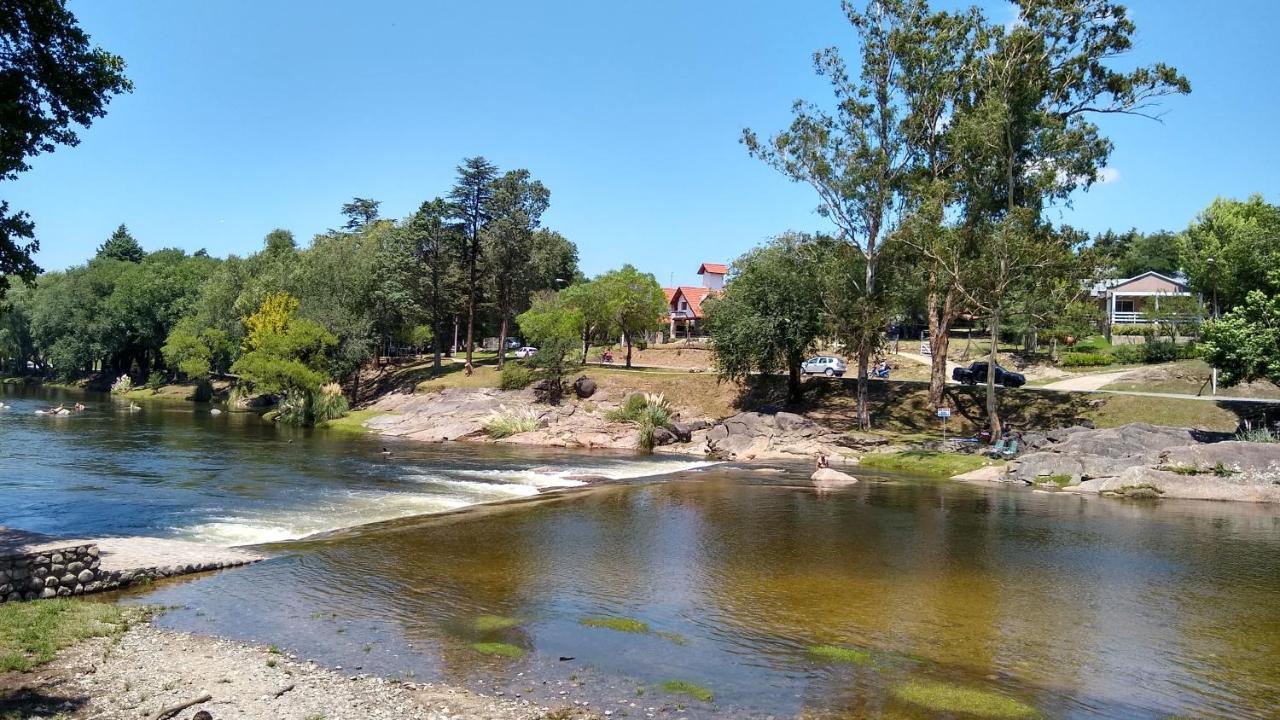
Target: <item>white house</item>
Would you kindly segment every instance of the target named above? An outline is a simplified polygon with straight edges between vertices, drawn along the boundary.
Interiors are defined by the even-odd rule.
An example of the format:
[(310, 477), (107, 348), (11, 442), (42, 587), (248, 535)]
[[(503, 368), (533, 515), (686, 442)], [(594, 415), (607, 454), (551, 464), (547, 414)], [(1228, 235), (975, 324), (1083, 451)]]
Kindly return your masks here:
[[(1145, 324), (1154, 322), (1147, 310), (1159, 310), (1161, 298), (1178, 298), (1194, 296), (1185, 280), (1166, 276), (1154, 271), (1149, 271), (1131, 278), (1105, 280), (1095, 284), (1091, 293), (1099, 302), (1107, 318), (1107, 324)], [(1203, 316), (1198, 303), (1194, 317), (1180, 317), (1182, 321), (1199, 321)]]

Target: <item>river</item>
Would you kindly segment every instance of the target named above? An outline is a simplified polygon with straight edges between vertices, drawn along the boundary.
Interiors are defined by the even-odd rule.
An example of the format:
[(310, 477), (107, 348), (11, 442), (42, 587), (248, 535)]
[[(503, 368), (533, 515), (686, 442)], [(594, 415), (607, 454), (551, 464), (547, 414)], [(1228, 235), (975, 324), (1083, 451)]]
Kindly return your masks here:
[[(56, 402), (48, 392), (20, 396), (8, 389), (0, 421), (0, 499), (4, 524), (45, 532), (77, 534), (152, 534), (214, 542), (268, 542), (278, 557), (246, 569), (162, 583), (129, 599), (175, 606), (160, 624), (271, 644), (347, 671), (447, 682), (549, 702), (573, 699), (616, 716), (861, 718), (982, 717), (939, 710), (949, 702), (985, 703), (989, 717), (1118, 718), (1270, 718), (1280, 706), (1280, 508), (1239, 503), (1125, 501), (866, 473), (847, 491), (818, 494), (805, 484), (808, 468), (777, 466), (773, 471), (670, 459), (473, 446), (403, 445), (357, 435), (275, 428), (249, 416), (149, 403), (136, 413), (98, 396), (72, 417), (35, 416), (34, 409)], [(553, 497), (436, 516), (422, 515), (484, 501), (535, 495), (541, 487), (573, 484), (580, 473), (636, 480)], [(676, 693), (673, 680), (712, 692), (710, 702)]]

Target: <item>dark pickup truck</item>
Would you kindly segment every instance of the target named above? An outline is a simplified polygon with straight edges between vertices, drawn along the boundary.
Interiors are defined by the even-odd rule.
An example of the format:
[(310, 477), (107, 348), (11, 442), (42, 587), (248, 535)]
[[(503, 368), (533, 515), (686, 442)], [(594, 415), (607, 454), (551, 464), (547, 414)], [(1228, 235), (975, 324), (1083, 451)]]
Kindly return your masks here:
[[(967, 367), (958, 367), (953, 370), (952, 379), (963, 384), (974, 385), (987, 382), (988, 363), (984, 361), (979, 361), (971, 364)], [(995, 371), (995, 384), (1015, 388), (1023, 386), (1027, 380), (1023, 374), (1009, 371), (997, 364)]]

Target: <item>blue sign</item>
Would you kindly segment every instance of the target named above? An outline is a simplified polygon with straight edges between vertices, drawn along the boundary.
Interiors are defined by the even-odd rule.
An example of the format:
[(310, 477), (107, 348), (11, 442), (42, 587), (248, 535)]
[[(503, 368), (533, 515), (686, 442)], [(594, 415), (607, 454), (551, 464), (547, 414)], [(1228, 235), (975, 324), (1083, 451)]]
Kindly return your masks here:
[(951, 412), (950, 408), (944, 408), (938, 408), (936, 413), (938, 417), (943, 418), (948, 418), (951, 416)]

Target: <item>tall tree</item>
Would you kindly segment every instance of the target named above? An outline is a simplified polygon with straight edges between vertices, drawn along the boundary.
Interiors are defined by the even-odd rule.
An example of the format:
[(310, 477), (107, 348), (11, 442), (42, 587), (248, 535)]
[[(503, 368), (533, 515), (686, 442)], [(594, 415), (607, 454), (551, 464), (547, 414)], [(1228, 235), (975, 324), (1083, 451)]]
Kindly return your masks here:
[[(133, 88), (124, 75), (124, 60), (92, 44), (62, 0), (0, 0), (0, 122), (0, 181), (11, 180), (29, 168), (28, 159), (62, 145), (74, 146), (80, 142), (74, 126), (87, 127), (97, 118), (104, 116), (110, 98)], [(34, 236), (34, 225), (24, 211), (11, 212), (8, 203), (0, 200), (0, 298), (5, 292), (11, 275), (31, 282), (40, 270), (31, 258), (40, 246)]]
[(348, 219), (344, 224), (344, 229), (350, 231), (357, 231), (375, 222), (379, 217), (379, 209), (381, 202), (366, 198), (355, 197), (351, 201), (344, 204), (341, 209), (341, 214)]
[(507, 335), (511, 317), (527, 304), (531, 288), (535, 233), (549, 204), (550, 192), (541, 182), (532, 179), (528, 170), (510, 170), (494, 180), (490, 202), (491, 220), (483, 232), (488, 264), (492, 274), (499, 320), (499, 341), (498, 368), (505, 365)]
[(1090, 117), (1102, 114), (1125, 114), (1151, 117), (1161, 97), (1190, 91), (1190, 83), (1172, 67), (1159, 63), (1124, 72), (1109, 65), (1131, 49), (1134, 26), (1123, 7), (1109, 0), (1018, 0), (1020, 19), (1013, 27), (992, 26), (986, 31), (992, 42), (976, 63), (972, 99), (956, 118), (966, 216), (974, 226), (984, 227), (982, 273), (965, 292), (966, 300), (987, 314), (991, 340), (987, 385), (987, 413), (994, 436), (1002, 431), (995, 389), (995, 368), (1006, 293), (1017, 283), (1028, 282), (1060, 253), (1063, 234), (1047, 231), (1040, 217), (1045, 205), (1067, 199), (1077, 188), (1087, 188), (1096, 180), (1113, 147)]
[(482, 250), (482, 232), (491, 218), (490, 201), (493, 194), (493, 182), (497, 174), (497, 168), (482, 157), (466, 158), (457, 169), (458, 176), (449, 194), (453, 216), (462, 226), (461, 249), (460, 258), (466, 271), (467, 295), (466, 311), (467, 315), (466, 362), (471, 363), (474, 350), (474, 333), (478, 288), (478, 273)]
[(97, 250), (97, 257), (137, 263), (143, 259), (145, 252), (137, 241), (129, 232), (126, 226), (123, 222)]
[(821, 275), (811, 239), (795, 234), (784, 234), (766, 245), (748, 252), (733, 263), (733, 279), (721, 296), (707, 299), (707, 317), (717, 372), (723, 378), (742, 380), (756, 372), (771, 374), (783, 369), (788, 374), (788, 397), (793, 402), (801, 400), (801, 366), (823, 328), (823, 304), (820, 282)]
[(864, 13), (849, 0), (843, 0), (843, 10), (862, 43), (857, 74), (852, 76), (836, 47), (814, 53), (815, 70), (830, 82), (837, 103), (834, 114), (812, 103), (795, 102), (791, 127), (763, 142), (748, 128), (742, 138), (749, 151), (793, 180), (810, 184), (820, 197), (819, 213), (836, 224), (841, 240), (849, 244), (862, 259), (863, 273), (848, 290), (849, 296), (859, 298), (855, 323), (845, 319), (849, 335), (843, 339), (858, 354), (857, 421), (862, 429), (870, 426), (867, 390), (869, 360), (881, 338), (886, 318), (878, 309), (877, 269), (882, 250), (896, 223), (895, 208), (907, 168), (908, 156), (900, 93), (895, 86), (903, 66), (894, 34), (909, 25), (924, 0), (870, 0)]
[(408, 241), (409, 258), (413, 264), (401, 267), (405, 285), (411, 288), (415, 303), (428, 322), (432, 331), (433, 371), (437, 375), (441, 372), (443, 343), (447, 335), (447, 320), (455, 310), (454, 301), (457, 285), (457, 264), (454, 252), (459, 240), (459, 228), (449, 222), (450, 206), (441, 197), (422, 203), (417, 212), (404, 223), (401, 229), (403, 237)]
[(1243, 201), (1219, 198), (1199, 214), (1177, 241), (1182, 263), (1188, 272), (1192, 288), (1203, 295), (1212, 305), (1215, 315), (1244, 302), (1250, 292), (1260, 290), (1267, 294), (1280, 293), (1280, 206), (1267, 203), (1261, 195), (1256, 194)]

